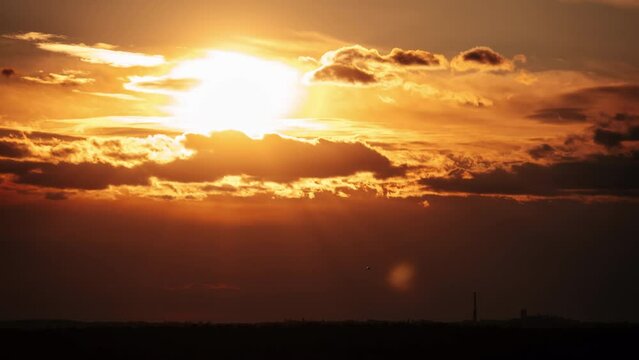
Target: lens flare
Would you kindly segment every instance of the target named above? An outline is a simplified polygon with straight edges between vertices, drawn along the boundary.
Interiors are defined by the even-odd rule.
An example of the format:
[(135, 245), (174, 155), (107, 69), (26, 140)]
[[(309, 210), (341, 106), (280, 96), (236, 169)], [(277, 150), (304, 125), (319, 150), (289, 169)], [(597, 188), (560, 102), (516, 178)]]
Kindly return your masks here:
[(412, 286), (415, 273), (414, 267), (410, 264), (406, 263), (400, 263), (392, 268), (388, 274), (387, 280), (392, 287), (396, 289), (401, 291), (405, 291), (409, 290)]

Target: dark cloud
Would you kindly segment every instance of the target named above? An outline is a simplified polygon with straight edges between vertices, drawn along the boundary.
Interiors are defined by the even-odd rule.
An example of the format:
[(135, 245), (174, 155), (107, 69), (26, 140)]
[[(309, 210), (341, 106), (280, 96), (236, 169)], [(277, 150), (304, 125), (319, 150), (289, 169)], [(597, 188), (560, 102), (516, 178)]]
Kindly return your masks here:
[(405, 50), (397, 48), (394, 48), (388, 56), (384, 57), (399, 65), (409, 66), (413, 65), (424, 66), (434, 66), (436, 67), (442, 65), (442, 57), (423, 50)]
[(323, 82), (344, 82), (352, 84), (372, 84), (377, 82), (375, 75), (359, 69), (359, 68), (342, 65), (331, 65), (320, 68), (313, 75), (313, 80)]
[(197, 154), (188, 159), (175, 161), (167, 164), (149, 164), (147, 168), (155, 176), (169, 180), (188, 182), (212, 181), (227, 175), (239, 175), (243, 174), (267, 180), (282, 182), (290, 182), (301, 178), (345, 176), (360, 172), (371, 172), (380, 178), (403, 175), (406, 169), (394, 166), (389, 159), (361, 143), (351, 143), (333, 142), (321, 139), (315, 144), (284, 138), (277, 135), (267, 135), (261, 140), (252, 139), (242, 133), (230, 131), (213, 134), (209, 137), (198, 135), (188, 135), (184, 146), (196, 150)]
[(451, 66), (458, 71), (477, 70), (500, 71), (511, 71), (514, 69), (514, 65), (513, 61), (505, 57), (492, 49), (488, 47), (476, 47), (460, 53), (451, 62)]
[(165, 164), (147, 162), (132, 168), (116, 166), (104, 163), (52, 163), (28, 161), (0, 160), (0, 173), (13, 174), (16, 183), (55, 188), (67, 188), (91, 190), (104, 189), (111, 185), (148, 185), (150, 177), (182, 182), (198, 182), (213, 181), (228, 175), (246, 175), (265, 180), (281, 182), (290, 182), (302, 178), (316, 177), (321, 178), (352, 175), (358, 172), (371, 172), (377, 177), (382, 178), (403, 175), (407, 169), (392, 164), (389, 159), (361, 143), (345, 143), (319, 140), (316, 144), (283, 138), (277, 135), (267, 135), (261, 140), (252, 139), (239, 132), (213, 133), (210, 137), (199, 135), (187, 135), (185, 146), (197, 152), (189, 159), (181, 159)]
[(534, 159), (538, 159), (545, 158), (550, 156), (555, 153), (555, 149), (553, 146), (544, 143), (534, 147), (528, 150), (528, 154)]
[(3, 76), (7, 78), (9, 78), (14, 75), (15, 75), (15, 70), (9, 68), (5, 68), (1, 70), (2, 77)]
[(436, 191), (482, 194), (529, 195), (541, 195), (550, 196), (570, 194), (612, 195), (629, 196), (639, 196), (639, 151), (628, 156), (597, 155), (587, 159), (562, 162), (546, 166), (532, 163), (527, 163), (513, 166), (511, 170), (497, 169), (483, 173), (473, 173), (471, 178), (456, 176), (445, 178), (428, 178), (421, 180), (423, 184)]
[(4, 141), (0, 141), (0, 157), (18, 158), (22, 158), (26, 157), (30, 155), (29, 149), (25, 145), (17, 143)]
[(561, 107), (557, 108), (546, 108), (538, 110), (533, 114), (528, 116), (528, 118), (537, 120), (542, 122), (549, 123), (555, 123), (559, 124), (564, 123), (585, 122), (588, 118), (581, 108), (565, 107)]
[(595, 129), (593, 139), (596, 144), (602, 145), (608, 148), (616, 148), (621, 146), (623, 141), (635, 141), (639, 140), (639, 126), (628, 127), (627, 131), (616, 131), (600, 128)]
[(592, 128), (593, 133), (592, 138), (595, 143), (603, 146), (609, 149), (622, 148), (624, 141), (635, 141), (639, 140), (639, 117), (628, 113), (618, 112), (613, 116), (602, 114), (602, 119), (599, 119)]
[(494, 66), (502, 64), (506, 60), (503, 56), (488, 48), (476, 48), (462, 54), (463, 61), (473, 62), (481, 64), (493, 65)]
[(389, 54), (383, 55), (374, 49), (369, 49), (356, 45), (338, 49), (332, 52), (326, 53), (329, 55), (324, 58), (336, 64), (362, 66), (365, 67), (373, 65), (375, 63), (388, 64), (392, 64), (400, 66), (423, 66), (428, 67), (432, 66), (436, 67), (441, 65), (445, 62), (445, 58), (441, 55), (422, 50), (406, 50), (398, 48), (394, 48)]
[(613, 120), (618, 121), (625, 121), (623, 122), (630, 121), (639, 121), (639, 115), (630, 114), (624, 113), (617, 113), (612, 118)]
[(594, 133), (593, 139), (595, 143), (602, 145), (608, 148), (611, 148), (620, 146), (623, 139), (623, 134), (621, 133), (604, 129), (596, 129)]
[(316, 81), (343, 82), (349, 84), (371, 84), (393, 78), (392, 74), (408, 68), (431, 69), (441, 69), (447, 65), (447, 60), (443, 55), (435, 54), (422, 50), (405, 50), (395, 47), (390, 53), (383, 55), (374, 49), (368, 49), (358, 45), (341, 48), (327, 53), (321, 59), (322, 66), (310, 73), (310, 79)]
[(150, 176), (141, 169), (132, 169), (99, 163), (82, 163), (78, 164), (68, 163), (54, 163), (6, 160), (0, 160), (0, 173), (14, 174), (16, 183), (55, 188), (69, 188), (91, 190), (104, 189), (111, 185), (148, 185)]

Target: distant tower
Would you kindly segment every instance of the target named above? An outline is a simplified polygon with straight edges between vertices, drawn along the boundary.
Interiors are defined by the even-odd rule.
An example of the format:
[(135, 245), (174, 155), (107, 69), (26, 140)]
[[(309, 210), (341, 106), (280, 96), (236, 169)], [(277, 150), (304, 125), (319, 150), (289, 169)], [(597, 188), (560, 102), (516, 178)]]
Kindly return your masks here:
[(473, 322), (477, 322), (477, 294), (475, 291), (473, 294)]
[(528, 309), (525, 308), (521, 309), (520, 318), (521, 320), (525, 320), (527, 317), (527, 310)]

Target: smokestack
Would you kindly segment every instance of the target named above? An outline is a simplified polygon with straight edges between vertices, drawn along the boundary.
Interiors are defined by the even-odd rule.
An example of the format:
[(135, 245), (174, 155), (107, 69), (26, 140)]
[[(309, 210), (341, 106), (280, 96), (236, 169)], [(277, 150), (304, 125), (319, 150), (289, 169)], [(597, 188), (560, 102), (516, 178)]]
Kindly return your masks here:
[(477, 322), (477, 294), (475, 291), (473, 294), (473, 322)]

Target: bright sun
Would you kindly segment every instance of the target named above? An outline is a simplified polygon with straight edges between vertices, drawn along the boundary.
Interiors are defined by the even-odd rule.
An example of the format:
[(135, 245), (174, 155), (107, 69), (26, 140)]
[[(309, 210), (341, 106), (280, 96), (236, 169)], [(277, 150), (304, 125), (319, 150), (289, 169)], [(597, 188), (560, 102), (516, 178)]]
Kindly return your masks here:
[(204, 132), (227, 130), (239, 130), (251, 136), (260, 136), (266, 133), (277, 131), (278, 121), (292, 111), (301, 94), (300, 73), (295, 69), (281, 62), (270, 61), (243, 54), (223, 51), (210, 51), (205, 58), (185, 61), (172, 70), (170, 77), (177, 79), (197, 79), (197, 85), (187, 91), (175, 94), (175, 102), (169, 109), (180, 122), (180, 127), (196, 132)]

